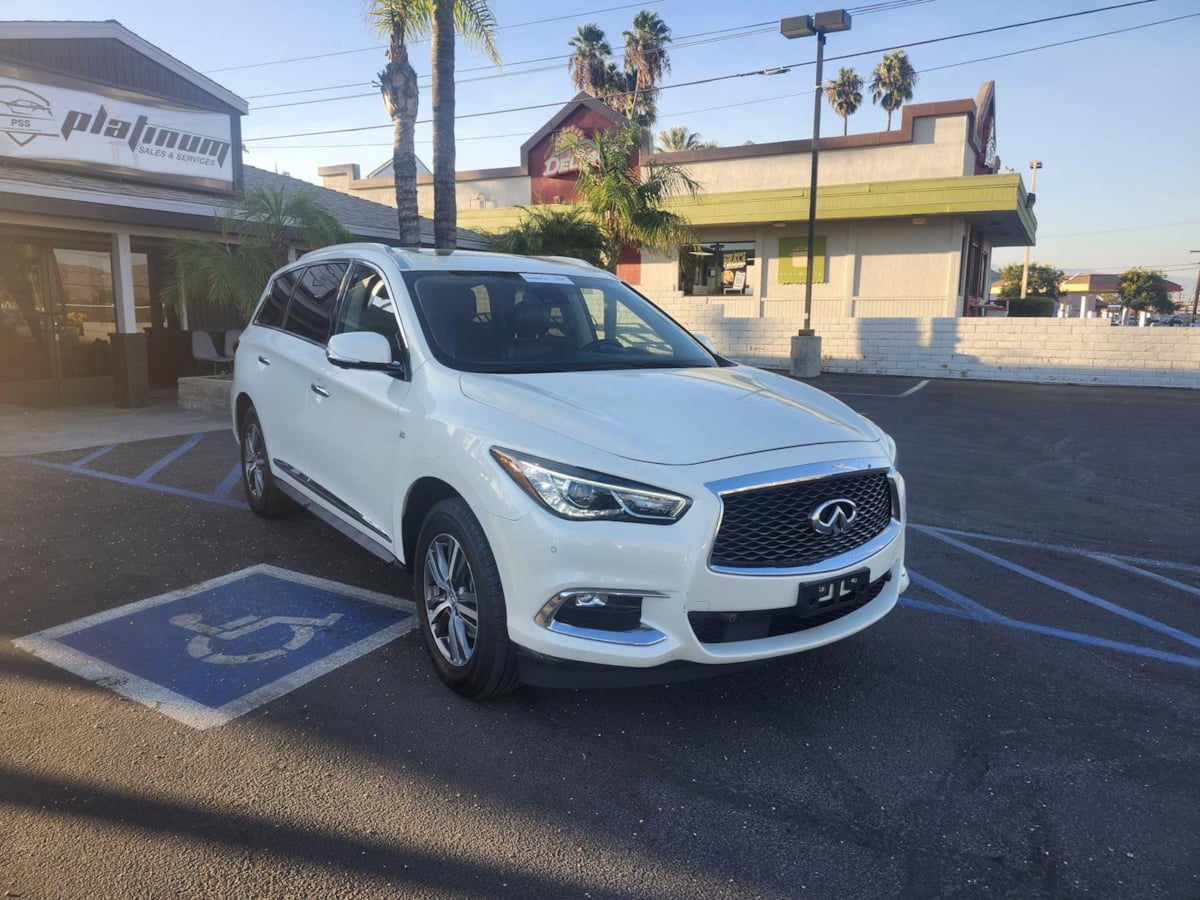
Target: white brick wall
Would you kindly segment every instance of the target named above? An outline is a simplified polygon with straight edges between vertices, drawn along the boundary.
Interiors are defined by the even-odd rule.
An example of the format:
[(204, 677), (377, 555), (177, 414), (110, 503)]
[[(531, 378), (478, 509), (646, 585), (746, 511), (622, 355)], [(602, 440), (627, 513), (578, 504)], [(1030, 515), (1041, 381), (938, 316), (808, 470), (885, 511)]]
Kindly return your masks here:
[[(822, 371), (1078, 384), (1143, 385), (1200, 389), (1200, 328), (1155, 328), (1111, 327), (1106, 319), (950, 318), (847, 318), (817, 322), (817, 332), (822, 338)], [(699, 298), (655, 297), (660, 306), (692, 331), (707, 335), (722, 354), (748, 364), (777, 369), (790, 369), (790, 341), (802, 323), (794, 320), (728, 317), (722, 305)]]

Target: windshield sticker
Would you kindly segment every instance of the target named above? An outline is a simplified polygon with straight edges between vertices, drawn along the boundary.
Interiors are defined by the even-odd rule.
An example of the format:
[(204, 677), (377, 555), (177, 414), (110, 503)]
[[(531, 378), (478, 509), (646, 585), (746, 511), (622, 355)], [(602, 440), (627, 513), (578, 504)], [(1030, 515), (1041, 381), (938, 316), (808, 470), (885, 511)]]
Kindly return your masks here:
[(526, 281), (532, 283), (568, 284), (573, 284), (569, 277), (561, 275), (534, 273), (521, 273), (521, 277)]

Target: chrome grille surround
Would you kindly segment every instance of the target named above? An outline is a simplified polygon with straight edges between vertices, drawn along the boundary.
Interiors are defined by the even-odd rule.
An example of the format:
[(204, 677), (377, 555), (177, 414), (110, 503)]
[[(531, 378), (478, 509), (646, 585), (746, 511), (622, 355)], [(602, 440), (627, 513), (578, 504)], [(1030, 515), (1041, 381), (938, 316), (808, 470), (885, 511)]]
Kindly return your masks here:
[[(709, 569), (717, 573), (758, 576), (783, 575), (807, 575), (837, 570), (881, 551), (899, 536), (903, 528), (896, 473), (885, 459), (860, 457), (741, 476), (707, 484), (723, 505), (709, 554)], [(812, 531), (807, 518), (813, 505), (835, 497), (864, 493), (867, 509), (862, 521), (841, 537), (824, 537)], [(753, 505), (766, 506), (767, 515), (775, 518), (761, 526), (766, 534), (747, 539), (727, 530), (744, 516), (754, 517)], [(740, 539), (773, 545), (748, 552), (737, 544)], [(789, 507), (783, 511), (769, 509), (770, 505)]]

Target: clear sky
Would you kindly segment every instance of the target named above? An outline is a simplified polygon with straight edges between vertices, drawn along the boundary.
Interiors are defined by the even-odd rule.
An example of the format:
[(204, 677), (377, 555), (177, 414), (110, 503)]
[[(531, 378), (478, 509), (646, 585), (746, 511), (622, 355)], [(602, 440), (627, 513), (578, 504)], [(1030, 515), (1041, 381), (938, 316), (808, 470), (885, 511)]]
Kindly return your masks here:
[[(881, 3), (852, 1), (853, 29), (828, 37), (826, 77), (848, 64), (866, 78), (885, 47), (905, 47), (920, 75), (914, 102), (974, 98), (982, 81), (996, 81), (998, 153), (1029, 182), (1029, 161), (1043, 161), (1037, 184), (1039, 232), (1032, 259), (1070, 271), (1121, 271), (1133, 265), (1154, 266), (1191, 291), (1200, 262), (1200, 199), (1200, 103), (1196, 98), (1196, 63), (1200, 52), (1200, 0), (1154, 0), (1130, 7), (918, 46), (920, 41), (1114, 5), (1121, 0), (933, 0)], [(811, 137), (814, 40), (786, 40), (777, 32), (780, 17), (821, 10), (773, 0), (738, 3), (709, 0), (559, 0), (495, 0), (505, 66), (499, 71), (461, 44), (458, 56), (458, 168), (473, 169), (518, 165), (520, 145), (574, 95), (565, 66), (569, 40), (582, 22), (599, 23), (617, 51), (636, 11), (656, 10), (676, 37), (656, 130), (680, 124), (724, 145)], [(149, 0), (6, 0), (0, 12), (7, 19), (113, 19), (248, 100), (252, 110), (242, 125), (251, 164), (319, 183), (316, 171), (322, 164), (359, 163), (365, 174), (390, 156), (390, 125), (372, 82), (385, 63), (381, 42), (365, 23), (363, 0), (210, 0), (168, 4)], [(883, 130), (886, 115), (868, 99), (849, 123), (850, 134)], [(689, 87), (686, 82), (794, 65), (784, 75), (751, 74)], [(429, 73), (429, 44), (411, 46), (412, 63), (423, 77)], [(418, 156), (431, 163), (430, 125), (417, 126)], [(825, 135), (840, 133), (841, 122), (826, 105), (821, 118)], [(1137, 29), (1020, 54), (1028, 49), (1120, 29)], [(292, 139), (282, 135), (372, 126), (368, 129)], [(1021, 260), (1020, 248), (997, 250), (995, 264)], [(428, 78), (424, 77), (420, 119), (430, 116)], [(275, 104), (343, 98), (267, 109)]]

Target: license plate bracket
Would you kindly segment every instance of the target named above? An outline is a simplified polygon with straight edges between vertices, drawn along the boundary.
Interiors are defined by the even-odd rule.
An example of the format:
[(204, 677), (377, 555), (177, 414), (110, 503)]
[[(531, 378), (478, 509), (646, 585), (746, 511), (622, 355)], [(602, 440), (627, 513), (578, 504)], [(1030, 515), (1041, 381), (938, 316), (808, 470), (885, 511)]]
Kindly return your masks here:
[(870, 569), (864, 568), (827, 581), (810, 584), (802, 584), (799, 588), (796, 613), (802, 617), (822, 614), (835, 609), (855, 604), (862, 599), (870, 584)]

